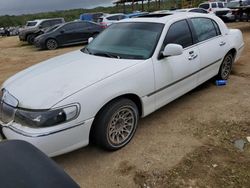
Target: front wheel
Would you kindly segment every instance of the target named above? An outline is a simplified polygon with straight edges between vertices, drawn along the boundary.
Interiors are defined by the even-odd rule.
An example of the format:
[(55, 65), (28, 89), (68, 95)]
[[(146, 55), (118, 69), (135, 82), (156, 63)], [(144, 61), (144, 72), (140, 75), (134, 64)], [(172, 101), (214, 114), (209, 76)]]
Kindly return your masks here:
[(48, 39), (46, 42), (46, 48), (49, 50), (54, 50), (58, 48), (58, 44), (56, 40), (54, 39)]
[(220, 67), (219, 72), (217, 76), (217, 79), (227, 80), (228, 79), (232, 69), (232, 65), (234, 60), (233, 55), (229, 53), (230, 54), (227, 54), (223, 60), (223, 61)]
[(123, 147), (130, 142), (136, 130), (139, 117), (138, 109), (135, 103), (128, 99), (119, 99), (121, 100), (116, 100), (106, 105), (97, 116), (93, 126), (94, 126), (93, 134), (92, 136), (97, 144), (103, 148), (109, 150), (117, 150)]

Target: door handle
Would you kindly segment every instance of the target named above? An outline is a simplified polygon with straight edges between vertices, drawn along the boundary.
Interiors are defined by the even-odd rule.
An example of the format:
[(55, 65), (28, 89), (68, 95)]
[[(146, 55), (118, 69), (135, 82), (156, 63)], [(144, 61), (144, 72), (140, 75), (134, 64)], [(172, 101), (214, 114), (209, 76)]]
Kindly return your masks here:
[(227, 43), (223, 41), (222, 41), (218, 44), (221, 46), (223, 46)]
[(188, 58), (188, 60), (193, 60), (197, 58), (199, 56), (196, 54), (192, 53)]

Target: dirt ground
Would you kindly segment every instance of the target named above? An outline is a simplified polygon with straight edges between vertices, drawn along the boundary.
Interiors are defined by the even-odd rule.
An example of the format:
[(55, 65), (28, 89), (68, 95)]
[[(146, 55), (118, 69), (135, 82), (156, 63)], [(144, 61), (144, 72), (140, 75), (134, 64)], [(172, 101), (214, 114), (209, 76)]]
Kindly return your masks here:
[[(245, 49), (243, 54), (238, 62), (234, 65), (232, 74), (226, 86), (218, 87), (214, 85), (213, 81), (209, 81), (193, 91), (178, 99), (149, 116), (140, 121), (138, 129), (134, 138), (129, 145), (121, 150), (114, 152), (106, 152), (99, 149), (95, 146), (89, 146), (53, 159), (82, 187), (86, 187), (95, 188), (100, 187), (104, 188), (117, 187), (194, 187), (250, 187), (250, 143), (247, 143), (242, 151), (234, 147), (234, 141), (240, 139), (245, 139), (250, 133), (250, 23), (246, 22), (244, 23), (231, 23), (227, 25), (231, 28), (240, 28), (244, 35)], [(32, 47), (18, 41), (18, 37), (11, 37), (7, 38), (0, 38), (0, 84), (11, 75), (25, 68), (48, 58), (81, 48), (81, 46), (60, 49), (53, 51), (39, 51)]]

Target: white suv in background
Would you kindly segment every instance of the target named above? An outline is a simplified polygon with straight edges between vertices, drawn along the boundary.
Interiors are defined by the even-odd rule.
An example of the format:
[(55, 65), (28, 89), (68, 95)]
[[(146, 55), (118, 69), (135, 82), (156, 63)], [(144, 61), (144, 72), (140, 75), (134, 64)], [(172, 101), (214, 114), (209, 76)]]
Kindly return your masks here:
[(120, 20), (127, 18), (125, 14), (121, 13), (116, 13), (118, 14), (107, 14), (101, 17), (96, 21), (105, 28), (112, 24), (113, 23), (115, 23), (119, 21)]
[(206, 9), (208, 12), (212, 12), (219, 17), (224, 20), (231, 21), (235, 21), (235, 15), (233, 14), (231, 9), (225, 7), (225, 3), (223, 2), (219, 2), (213, 1), (215, 2), (205, 2), (199, 5), (199, 9), (200, 8)]

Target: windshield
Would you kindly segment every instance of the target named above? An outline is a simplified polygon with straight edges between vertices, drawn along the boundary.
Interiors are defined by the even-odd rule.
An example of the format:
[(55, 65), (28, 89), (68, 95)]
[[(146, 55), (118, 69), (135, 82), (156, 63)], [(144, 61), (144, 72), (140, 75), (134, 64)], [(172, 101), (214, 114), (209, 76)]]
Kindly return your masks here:
[(113, 24), (107, 29), (97, 36), (83, 51), (85, 53), (102, 56), (115, 58), (130, 59), (147, 59), (151, 57), (154, 51), (162, 31), (164, 24), (156, 23), (146, 23), (134, 22), (132, 23), (121, 23)]
[(27, 22), (26, 26), (29, 27), (34, 26), (38, 23), (36, 22)]

